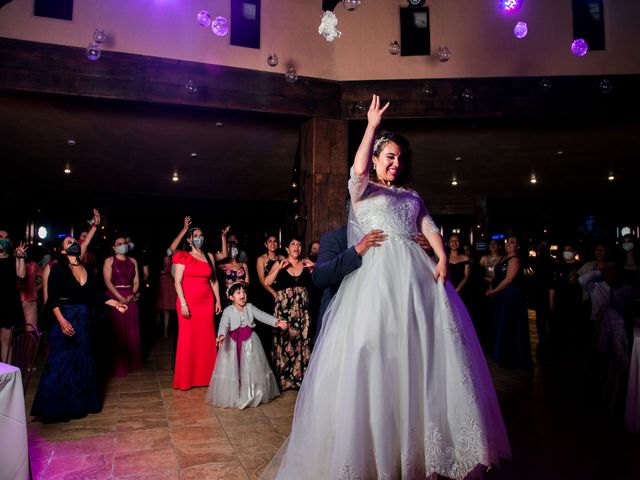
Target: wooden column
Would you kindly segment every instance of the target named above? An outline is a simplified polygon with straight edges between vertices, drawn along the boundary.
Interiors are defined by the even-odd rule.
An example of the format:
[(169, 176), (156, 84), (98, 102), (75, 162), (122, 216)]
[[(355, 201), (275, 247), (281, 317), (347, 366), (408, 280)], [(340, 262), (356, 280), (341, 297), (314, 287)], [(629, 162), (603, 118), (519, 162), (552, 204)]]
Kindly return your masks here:
[(319, 240), (322, 233), (340, 226), (346, 223), (347, 216), (345, 206), (347, 195), (348, 167), (348, 125), (346, 121), (317, 118), (312, 118), (301, 126), (301, 170), (304, 180), (307, 223), (305, 242), (307, 246), (314, 240)]

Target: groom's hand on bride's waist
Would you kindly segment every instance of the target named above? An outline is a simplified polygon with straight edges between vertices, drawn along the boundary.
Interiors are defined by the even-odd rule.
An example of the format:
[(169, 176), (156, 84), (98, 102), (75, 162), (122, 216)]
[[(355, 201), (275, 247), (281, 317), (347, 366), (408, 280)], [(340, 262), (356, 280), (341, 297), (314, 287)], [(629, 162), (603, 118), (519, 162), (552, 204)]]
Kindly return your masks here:
[(388, 238), (384, 231), (375, 229), (368, 233), (355, 245), (355, 249), (357, 253), (362, 257), (370, 247), (378, 247)]

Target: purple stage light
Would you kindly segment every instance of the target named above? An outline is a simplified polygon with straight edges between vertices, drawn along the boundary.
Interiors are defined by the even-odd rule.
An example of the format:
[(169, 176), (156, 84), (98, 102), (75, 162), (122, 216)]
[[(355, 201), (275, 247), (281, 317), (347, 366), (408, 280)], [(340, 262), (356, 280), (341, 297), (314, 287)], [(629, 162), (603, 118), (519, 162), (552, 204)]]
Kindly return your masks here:
[(524, 0), (499, 0), (498, 6), (501, 11), (505, 13), (512, 13), (518, 11), (522, 6)]
[(585, 55), (588, 52), (589, 48), (587, 43), (584, 39), (580, 38), (576, 39), (572, 42), (571, 49), (572, 54), (581, 57)]

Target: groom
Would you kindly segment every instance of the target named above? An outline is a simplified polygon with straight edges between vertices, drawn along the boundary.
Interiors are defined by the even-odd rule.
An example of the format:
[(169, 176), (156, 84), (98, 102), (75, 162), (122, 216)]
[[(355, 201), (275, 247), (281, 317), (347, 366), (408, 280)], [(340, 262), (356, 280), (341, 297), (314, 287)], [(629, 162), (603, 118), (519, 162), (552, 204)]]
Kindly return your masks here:
[[(313, 338), (314, 344), (321, 329), (324, 314), (331, 300), (339, 288), (344, 277), (362, 265), (362, 257), (370, 247), (379, 247), (387, 239), (387, 235), (381, 230), (372, 230), (363, 237), (357, 244), (347, 248), (347, 240), (346, 225), (325, 233), (320, 238), (320, 249), (315, 267), (312, 273), (312, 279), (315, 286), (323, 291)], [(420, 232), (414, 240), (431, 256), (433, 252), (426, 238)]]
[(315, 286), (323, 290), (319, 312), (313, 337), (315, 341), (321, 329), (323, 316), (331, 300), (337, 291), (344, 277), (362, 265), (362, 257), (370, 247), (379, 247), (383, 241), (387, 239), (387, 235), (381, 230), (372, 230), (363, 237), (357, 244), (347, 248), (346, 225), (322, 234), (320, 241), (320, 249), (312, 277)]

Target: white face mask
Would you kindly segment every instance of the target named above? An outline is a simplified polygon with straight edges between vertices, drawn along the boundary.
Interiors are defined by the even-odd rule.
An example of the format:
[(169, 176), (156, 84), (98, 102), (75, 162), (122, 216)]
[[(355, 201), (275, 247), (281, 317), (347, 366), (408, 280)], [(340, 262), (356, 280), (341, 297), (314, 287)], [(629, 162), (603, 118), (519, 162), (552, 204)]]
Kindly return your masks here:
[(230, 256), (235, 259), (237, 256), (239, 252), (237, 248), (235, 247), (231, 247), (230, 252)]
[(569, 261), (573, 260), (574, 256), (575, 256), (574, 252), (570, 251), (563, 251), (563, 256), (564, 260)]
[(114, 249), (117, 254), (125, 255), (128, 251), (128, 245), (126, 244), (123, 244), (116, 246), (115, 249)]
[(630, 252), (634, 248), (634, 244), (631, 242), (624, 242), (622, 245), (622, 249), (626, 252)]

